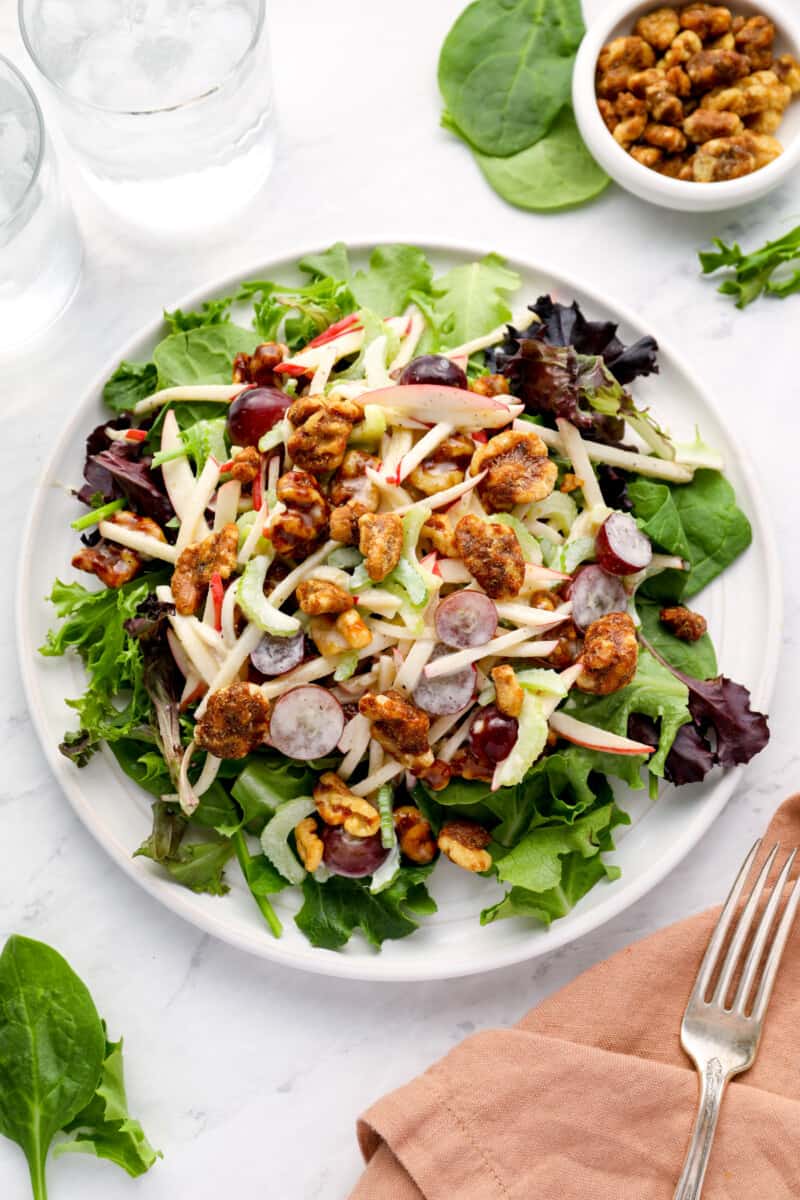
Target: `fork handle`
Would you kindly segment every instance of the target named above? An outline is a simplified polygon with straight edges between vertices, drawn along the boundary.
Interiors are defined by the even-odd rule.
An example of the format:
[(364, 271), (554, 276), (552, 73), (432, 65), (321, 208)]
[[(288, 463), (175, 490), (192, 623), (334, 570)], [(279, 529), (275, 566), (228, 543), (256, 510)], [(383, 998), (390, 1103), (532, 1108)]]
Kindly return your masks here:
[(691, 1140), (680, 1179), (674, 1194), (674, 1200), (696, 1200), (700, 1197), (717, 1124), (722, 1098), (729, 1078), (717, 1057), (709, 1060), (700, 1071), (700, 1092), (698, 1109)]

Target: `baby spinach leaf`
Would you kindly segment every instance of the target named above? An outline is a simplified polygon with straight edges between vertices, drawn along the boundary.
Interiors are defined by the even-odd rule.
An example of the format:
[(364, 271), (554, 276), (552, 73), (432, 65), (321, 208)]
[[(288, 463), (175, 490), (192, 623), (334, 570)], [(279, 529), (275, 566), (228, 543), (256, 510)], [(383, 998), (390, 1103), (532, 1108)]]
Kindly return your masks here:
[(584, 31), (579, 0), (476, 0), (457, 18), (442, 47), (438, 69), (439, 86), (451, 115), (468, 140), (482, 153), (502, 157), (517, 153), (542, 138), (569, 99), (573, 61)]
[(497, 254), (489, 254), (481, 260), (456, 267), (434, 281), (431, 289), (433, 297), (426, 297), (415, 291), (412, 297), (427, 317), (430, 326), (420, 347), (421, 351), (454, 347), (472, 339), (510, 319), (511, 313), (507, 298), (520, 287), (521, 281), (518, 274), (506, 266), (506, 260)]
[(92, 1099), (102, 1071), (105, 1042), (102, 1024), (87, 988), (58, 953), (44, 944), (19, 936), (10, 937), (0, 957), (0, 1132), (20, 1145), (28, 1161), (34, 1198), (46, 1199), (45, 1165), (49, 1147), (56, 1133), (67, 1125)]
[(749, 546), (752, 534), (749, 520), (737, 506), (733, 487), (718, 471), (697, 470), (691, 484), (667, 485), (640, 478), (629, 484), (628, 492), (634, 513), (643, 529), (658, 546), (689, 561), (689, 572), (665, 572), (646, 582), (642, 589), (643, 595), (655, 599), (675, 599), (693, 596), (714, 579)]
[[(158, 859), (175, 881), (196, 893), (205, 893), (213, 895), (225, 895), (229, 890), (224, 875), (224, 867), (235, 851), (230, 838), (218, 840), (179, 845), (173, 856)], [(149, 838), (134, 854), (156, 860), (155, 850)]]
[(367, 941), (378, 948), (384, 940), (407, 937), (419, 927), (414, 917), (437, 911), (435, 903), (428, 893), (424, 883), (433, 867), (401, 868), (392, 885), (377, 894), (371, 894), (367, 882), (335, 875), (322, 884), (308, 874), (303, 883), (304, 904), (294, 920), (313, 946), (336, 950), (346, 944), (356, 929), (360, 929)]
[(130, 1118), (124, 1082), (123, 1043), (121, 1039), (117, 1043), (106, 1042), (102, 1073), (96, 1092), (88, 1104), (64, 1128), (64, 1132), (76, 1134), (72, 1140), (57, 1143), (54, 1149), (54, 1156), (72, 1152), (88, 1153), (112, 1161), (133, 1177), (143, 1176), (161, 1155), (151, 1146), (139, 1121)]
[(641, 623), (642, 630), (648, 641), (671, 666), (698, 679), (709, 679), (717, 675), (717, 664), (715, 651), (710, 637), (707, 633), (695, 642), (686, 642), (674, 636), (661, 622), (659, 616), (662, 605), (647, 602), (643, 599), (637, 599), (636, 607)]
[[(536, 211), (553, 211), (578, 205), (597, 196), (608, 186), (610, 179), (591, 156), (580, 135), (571, 108), (566, 106), (556, 118), (549, 131), (534, 143), (511, 155), (504, 157), (484, 153), (472, 147), (474, 156), (487, 181), (504, 200), (520, 208)], [(455, 124), (445, 121), (454, 132), (463, 137)]]
[(184, 332), (174, 333), (163, 340), (155, 347), (153, 358), (158, 371), (159, 386), (164, 387), (197, 384), (215, 384), (230, 383), (233, 359), (238, 352), (253, 353), (260, 340), (258, 333), (229, 322), (220, 324), (196, 327)]
[(146, 398), (156, 390), (158, 385), (158, 373), (155, 363), (149, 362), (142, 364), (122, 361), (103, 388), (103, 400), (116, 414), (130, 411), (138, 401)]
[(351, 289), (360, 307), (368, 309), (383, 318), (400, 314), (406, 306), (412, 293), (416, 292), (429, 293), (432, 280), (432, 269), (424, 253), (416, 247), (406, 244), (390, 244), (376, 247), (371, 254), (367, 271), (358, 271), (351, 280)]

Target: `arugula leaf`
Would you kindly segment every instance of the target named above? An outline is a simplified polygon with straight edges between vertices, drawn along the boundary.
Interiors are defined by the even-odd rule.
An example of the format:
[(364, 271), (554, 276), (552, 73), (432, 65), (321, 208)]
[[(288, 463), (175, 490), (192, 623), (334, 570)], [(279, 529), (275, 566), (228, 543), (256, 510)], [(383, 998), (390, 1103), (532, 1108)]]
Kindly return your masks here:
[(139, 1121), (130, 1118), (124, 1082), (123, 1043), (121, 1039), (115, 1043), (106, 1041), (101, 1078), (94, 1095), (87, 1105), (64, 1127), (64, 1131), (75, 1134), (74, 1140), (57, 1143), (54, 1149), (54, 1156), (72, 1152), (88, 1153), (112, 1161), (133, 1177), (140, 1177), (163, 1155), (151, 1146)]
[(233, 360), (238, 352), (252, 353), (261, 339), (257, 333), (228, 321), (221, 324), (201, 326), (172, 334), (160, 342), (153, 351), (153, 359), (158, 371), (158, 382), (160, 387), (196, 384), (215, 384), (230, 383)]
[(476, 0), (460, 15), (448, 34), (439, 57), (438, 83), (450, 114), (467, 139), (482, 153), (502, 157), (515, 154), (538, 141), (550, 129), (559, 112), (569, 103), (574, 57), (584, 32), (579, 0)]
[(628, 487), (628, 494), (641, 527), (651, 539), (666, 551), (687, 559), (691, 565), (688, 572), (667, 571), (647, 581), (642, 588), (642, 594), (653, 599), (678, 599), (695, 595), (715, 578), (749, 546), (752, 534), (748, 519), (735, 503), (735, 494), (731, 484), (717, 471), (697, 470), (691, 483), (680, 485), (661, 484), (642, 478), (635, 479)]
[(686, 642), (674, 636), (660, 621), (660, 613), (661, 605), (650, 603), (644, 599), (637, 597), (636, 606), (641, 623), (641, 628), (649, 644), (654, 647), (670, 666), (700, 679), (708, 679), (716, 675), (718, 670), (715, 651), (708, 632), (695, 642)]
[(352, 879), (335, 875), (322, 884), (308, 874), (303, 882), (304, 903), (294, 920), (312, 945), (328, 949), (338, 949), (347, 943), (355, 930), (359, 928), (370, 944), (379, 948), (384, 940), (403, 938), (414, 932), (420, 924), (413, 917), (436, 912), (436, 906), (426, 889), (425, 882), (433, 867), (428, 867), (401, 868), (390, 886), (375, 895), (369, 891), (369, 880)]
[(359, 306), (370, 310), (383, 318), (400, 314), (407, 305), (412, 293), (429, 293), (433, 277), (431, 267), (424, 253), (416, 247), (405, 244), (391, 244), (376, 247), (370, 255), (368, 271), (358, 271), (352, 278), (350, 286)]
[[(470, 147), (476, 161), (488, 183), (507, 202), (523, 209), (535, 211), (554, 211), (579, 205), (599, 195), (610, 184), (610, 178), (591, 156), (579, 133), (571, 107), (567, 105), (560, 112), (547, 133), (532, 144), (507, 157), (483, 153), (474, 147)], [(446, 112), (441, 123), (464, 140), (470, 142)]]
[(784, 264), (800, 260), (800, 225), (778, 239), (770, 241), (753, 253), (745, 254), (737, 242), (730, 246), (718, 238), (712, 239), (717, 250), (698, 253), (703, 274), (711, 274), (723, 268), (733, 268), (733, 278), (726, 279), (718, 288), (719, 293), (735, 297), (737, 308), (744, 308), (763, 294), (782, 298), (800, 291), (800, 267), (788, 276), (785, 272), (775, 275)]
[(510, 319), (511, 312), (506, 299), (520, 287), (521, 281), (518, 274), (506, 266), (506, 260), (497, 254), (489, 254), (480, 261), (459, 266), (434, 280), (431, 287), (432, 297), (426, 297), (415, 291), (412, 298), (422, 310), (431, 326), (421, 344), (420, 350), (451, 348), (470, 340)]
[[(298, 349), (331, 324), (354, 311), (358, 307), (346, 281), (324, 275), (317, 277), (308, 285), (301, 287), (287, 286), (269, 281), (250, 281), (242, 284), (239, 299), (251, 298), (254, 302), (254, 324), (259, 340), (281, 340), (287, 343), (291, 352)], [(313, 262), (314, 255), (304, 263)]]
[(158, 389), (158, 373), (155, 363), (149, 362), (141, 364), (124, 361), (123, 360), (103, 387), (103, 401), (117, 414), (131, 410), (138, 401), (146, 398)]
[(195, 893), (207, 893), (213, 895), (223, 895), (230, 891), (224, 877), (224, 867), (235, 851), (231, 839), (224, 838), (219, 840), (179, 845), (172, 856), (156, 859), (155, 850), (149, 838), (135, 853), (133, 857), (140, 856), (150, 858), (164, 866), (174, 880)]
[(200, 311), (190, 311), (186, 313), (179, 309), (172, 311), (164, 310), (163, 316), (170, 333), (186, 332), (196, 328), (221, 324), (230, 320), (230, 309), (236, 297), (231, 296), (204, 302)]

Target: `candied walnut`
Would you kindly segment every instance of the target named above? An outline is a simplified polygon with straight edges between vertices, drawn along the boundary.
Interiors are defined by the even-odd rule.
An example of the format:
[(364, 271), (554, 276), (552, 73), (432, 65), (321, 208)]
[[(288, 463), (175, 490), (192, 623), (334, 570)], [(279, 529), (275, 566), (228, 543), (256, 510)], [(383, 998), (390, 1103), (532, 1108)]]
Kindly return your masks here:
[[(571, 472), (565, 472), (561, 482), (559, 490), (563, 493), (568, 494), (581, 488), (584, 482), (582, 478)], [(640, 149), (647, 149), (645, 148), (637, 148)]]
[(469, 383), (469, 390), (486, 397), (493, 397), (510, 393), (510, 384), (508, 378), (499, 374), (488, 374), (478, 377)]
[(364, 649), (372, 640), (372, 634), (361, 615), (354, 608), (342, 613), (337, 618), (335, 624), (338, 631), (344, 638), (349, 648), (357, 650)]
[(777, 131), (782, 122), (784, 112), (774, 109), (769, 109), (747, 116), (745, 122), (748, 129), (757, 134), (772, 135)]
[(93, 546), (82, 546), (71, 559), (72, 566), (78, 570), (93, 574), (108, 588), (119, 587), (133, 579), (139, 572), (142, 566), (142, 560), (136, 552), (119, 544), (102, 540)]
[(631, 117), (620, 121), (613, 131), (613, 137), (623, 148), (627, 149), (641, 137), (647, 124), (647, 114)]
[(359, 712), (371, 722), (371, 734), (387, 752), (410, 771), (417, 774), (434, 764), (434, 756), (428, 741), (430, 722), (428, 715), (408, 700), (398, 691), (390, 690), (384, 694), (368, 693), (359, 700)]
[(736, 50), (746, 56), (755, 70), (760, 70), (771, 67), (773, 60), (773, 48), (776, 32), (774, 24), (764, 15), (754, 15), (743, 22), (736, 30), (734, 36)]
[(751, 173), (756, 169), (756, 157), (752, 149), (742, 142), (740, 137), (711, 139), (700, 148), (694, 158), (692, 173), (693, 179), (698, 182), (713, 182), (738, 178)]
[(256, 684), (247, 682), (236, 682), (210, 695), (204, 714), (196, 723), (194, 737), (196, 744), (216, 757), (223, 759), (241, 759), (263, 743), (268, 733), (270, 704)]
[[(645, 102), (647, 112), (658, 122), (669, 124), (679, 123), (683, 116), (683, 106), (674, 88), (663, 70), (653, 68), (630, 77), (630, 90), (632, 94)], [(637, 115), (635, 112), (626, 115)]]
[(515, 672), (510, 665), (504, 664), (493, 667), (491, 671), (491, 677), (495, 687), (496, 697), (496, 706), (501, 713), (510, 717), (518, 717), (522, 709), (524, 694), (524, 690), (517, 681)]
[(452, 527), (448, 516), (443, 513), (434, 512), (428, 518), (421, 530), (418, 544), (422, 553), (427, 554), (434, 550), (444, 557), (455, 558), (457, 554)]
[(775, 73), (771, 70), (756, 72), (741, 80), (734, 86), (715, 89), (702, 99), (701, 106), (709, 109), (730, 111), (742, 116), (771, 109), (783, 112), (791, 99), (791, 89), (786, 85), (781, 83)]
[(424, 460), (408, 476), (409, 482), (425, 495), (433, 495), (461, 482), (475, 450), (475, 445), (470, 437), (463, 434), (455, 434), (442, 442), (429, 457)]
[(689, 76), (682, 66), (676, 65), (666, 70), (665, 75), (668, 85), (673, 92), (680, 97), (685, 98), (690, 96), (692, 88), (691, 81)]
[(756, 133), (748, 130), (741, 135), (742, 143), (755, 155), (756, 169), (760, 169), (778, 157), (783, 151), (782, 144), (772, 136)]
[(800, 94), (800, 63), (790, 54), (783, 54), (772, 62), (772, 70), (776, 77), (782, 85), (788, 86), (792, 95)]
[(347, 786), (338, 775), (332, 772), (324, 772), (313, 789), (313, 797), (319, 815), (326, 824), (333, 826), (343, 826), (345, 831), (353, 836), (362, 838), (374, 835), (380, 827), (380, 813), (369, 801), (355, 795)]
[(577, 681), (577, 687), (583, 691), (598, 695), (607, 695), (617, 691), (628, 685), (635, 675), (638, 658), (638, 647), (635, 624), (629, 614), (621, 612), (613, 612), (592, 622), (586, 631), (581, 659), (583, 669)]
[(417, 864), (425, 865), (431, 862), (436, 855), (437, 849), (430, 824), (418, 808), (410, 805), (403, 805), (394, 810), (393, 815), (394, 824), (402, 854)]
[(483, 872), (491, 869), (492, 859), (486, 848), (492, 840), (487, 830), (477, 823), (466, 819), (457, 819), (442, 826), (437, 841), (440, 850), (456, 865), (472, 872)]
[(666, 53), (660, 65), (667, 71), (675, 67), (681, 67), (688, 63), (689, 58), (703, 50), (703, 42), (693, 30), (683, 30), (673, 41)]
[(694, 181), (694, 166), (696, 157), (696, 153), (684, 159), (685, 160), (677, 178), (687, 181)]
[(190, 544), (179, 554), (172, 577), (171, 587), (177, 611), (180, 615), (193, 615), (197, 610), (214, 573), (219, 574), (223, 580), (229, 578), (236, 565), (239, 532), (236, 524), (231, 522), (215, 533), (211, 534), (200, 542)]
[(516, 533), (506, 526), (485, 521), (472, 514), (467, 514), (460, 519), (455, 529), (454, 538), (457, 551), (470, 572), (485, 591), (493, 599), (516, 597), (522, 587), (525, 574), (525, 563)]
[(720, 137), (729, 137), (742, 131), (743, 127), (741, 119), (735, 113), (699, 108), (682, 123), (684, 132), (694, 143), (701, 144)]
[(532, 593), (529, 602), (531, 607), (546, 611), (554, 611), (558, 605), (559, 599), (556, 594), (548, 590), (543, 589)]
[(625, 91), (618, 96), (614, 104), (615, 110), (620, 118), (628, 118), (640, 116), (646, 114), (647, 108), (644, 98), (637, 96), (631, 91)]
[(342, 465), (348, 441), (354, 425), (363, 419), (364, 412), (363, 407), (359, 402), (331, 396), (316, 395), (303, 397), (294, 402), (287, 412), (287, 418), (294, 428), (287, 441), (287, 450), (296, 466), (313, 474), (320, 474), (335, 470)]
[(311, 578), (298, 583), (296, 594), (299, 606), (302, 611), (311, 616), (330, 613), (339, 614), (353, 608), (355, 604), (355, 599), (340, 586), (326, 580)]
[(681, 640), (689, 642), (695, 642), (707, 632), (707, 620), (700, 614), (692, 611), (684, 606), (671, 606), (660, 609), (660, 621), (673, 635)]
[(729, 50), (703, 50), (692, 56), (686, 64), (686, 69), (695, 91), (709, 91), (720, 86), (728, 85), (749, 74), (751, 69), (751, 64), (745, 56)]
[(260, 472), (261, 462), (261, 456), (256, 446), (248, 446), (237, 453), (231, 461), (229, 471), (230, 477), (243, 485), (252, 484)]
[(619, 122), (619, 117), (617, 116), (613, 102), (607, 99), (599, 98), (597, 102), (600, 113), (609, 131), (613, 132)]
[(366, 513), (359, 518), (359, 550), (364, 555), (367, 573), (373, 582), (380, 582), (393, 570), (401, 558), (403, 543), (403, 527), (401, 518), (393, 513)]
[(379, 503), (379, 488), (366, 475), (367, 467), (378, 470), (381, 464), (379, 459), (361, 450), (350, 449), (346, 453), (340, 466), (331, 480), (329, 491), (330, 505), (337, 507), (345, 505), (353, 501), (358, 501), (362, 506), (362, 512), (377, 510)]
[(492, 782), (494, 774), (494, 765), (488, 760), (477, 755), (469, 745), (458, 749), (454, 755), (450, 763), (451, 770), (453, 775), (469, 780), (476, 780), (484, 782)]
[(660, 7), (640, 17), (635, 26), (635, 33), (646, 41), (656, 50), (663, 51), (667, 49), (680, 31), (680, 23), (677, 11), (671, 7)]
[(559, 627), (556, 635), (558, 639), (555, 649), (542, 661), (545, 666), (561, 671), (572, 665), (577, 660), (582, 648), (582, 639), (577, 629), (572, 621), (567, 621)]
[(475, 451), (469, 473), (474, 476), (485, 470), (487, 474), (478, 486), (478, 494), (490, 512), (508, 512), (518, 504), (533, 503), (544, 499), (552, 493), (557, 479), (558, 472), (555, 462), (549, 459), (546, 446), (537, 433), (507, 430), (493, 437)]
[(308, 627), (308, 633), (321, 655), (328, 657), (346, 653), (351, 649), (342, 632), (337, 627), (336, 618), (328, 614), (322, 614), (311, 618)]
[(655, 55), (652, 46), (641, 37), (632, 36), (615, 39), (603, 47), (598, 58), (597, 69), (598, 73), (597, 86), (598, 95), (608, 98), (612, 98), (622, 91), (626, 90), (631, 75), (654, 65)]
[(442, 791), (448, 784), (452, 776), (450, 764), (440, 759), (435, 759), (431, 766), (427, 768), (420, 774), (420, 778), (424, 780), (428, 788), (434, 791)]
[(233, 363), (233, 381), (271, 387), (275, 383), (274, 372), (275, 366), (282, 362), (288, 351), (285, 345), (278, 343), (263, 343), (256, 348), (252, 355), (241, 353), (237, 354)]
[(276, 489), (277, 498), (286, 506), (286, 510), (277, 514), (270, 527), (270, 537), (277, 553), (289, 559), (303, 560), (326, 533), (328, 518), (328, 506), (315, 478), (304, 470), (294, 469), (282, 475), (278, 481)]
[(296, 848), (301, 861), (308, 872), (313, 873), (320, 866), (323, 856), (324, 844), (318, 833), (317, 822), (312, 815), (300, 821), (294, 830)]
[(686, 159), (682, 156), (671, 157), (663, 158), (655, 169), (661, 174), (671, 178), (680, 178), (685, 165)]
[(329, 520), (329, 532), (332, 539), (348, 545), (357, 543), (359, 539), (358, 519), (369, 510), (359, 500), (353, 500), (341, 506), (331, 510)]
[(736, 47), (733, 33), (728, 32), (718, 38), (706, 42), (705, 49), (711, 49), (734, 50)]
[(706, 3), (691, 3), (683, 8), (680, 13), (680, 24), (683, 29), (692, 31), (702, 40), (723, 35), (731, 28), (732, 20), (732, 14), (728, 8), (721, 6), (716, 6)]
[(643, 136), (650, 146), (654, 146), (670, 154), (677, 154), (686, 149), (687, 143), (686, 137), (680, 130), (673, 126), (650, 123), (645, 128)]

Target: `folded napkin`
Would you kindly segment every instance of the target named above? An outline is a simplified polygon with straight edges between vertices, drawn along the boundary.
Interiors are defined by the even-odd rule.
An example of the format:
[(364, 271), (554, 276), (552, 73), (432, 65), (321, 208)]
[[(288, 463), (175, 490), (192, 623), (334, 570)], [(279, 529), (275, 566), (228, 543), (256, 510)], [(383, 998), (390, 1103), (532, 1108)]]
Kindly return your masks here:
[[(513, 1029), (488, 1031), (469, 1038), (420, 1077), (379, 1101), (359, 1120), (358, 1137), (368, 1165), (350, 1200), (672, 1200), (696, 1112), (697, 1078), (678, 1041), (681, 1016), (719, 910), (715, 909), (670, 927), (615, 955), (539, 1005)], [(732, 1083), (726, 1094), (704, 1192), (704, 1200), (798, 1200), (800, 1196), (800, 924), (787, 945), (768, 1013), (763, 1040), (755, 1065)], [(798, 794), (781, 805), (765, 836), (764, 845), (800, 846), (800, 798)], [(730, 863), (731, 883), (739, 864)]]

